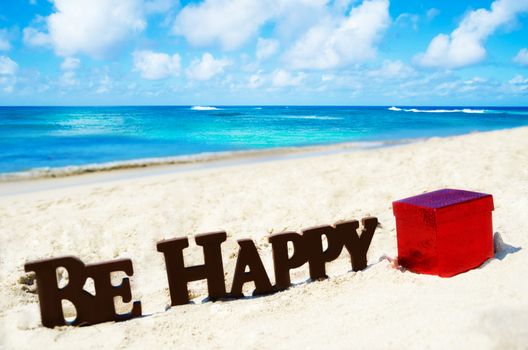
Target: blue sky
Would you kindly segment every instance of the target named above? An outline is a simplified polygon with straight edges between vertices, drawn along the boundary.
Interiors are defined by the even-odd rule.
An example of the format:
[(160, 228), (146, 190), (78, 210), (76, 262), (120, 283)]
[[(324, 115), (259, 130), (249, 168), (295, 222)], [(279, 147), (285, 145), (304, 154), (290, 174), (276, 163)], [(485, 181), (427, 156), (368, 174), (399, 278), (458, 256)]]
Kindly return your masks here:
[(156, 0), (0, 0), (0, 105), (233, 105), (237, 104), (376, 105), (528, 105), (528, 0), (463, 1), (415, 0), (213, 0), (194, 1)]

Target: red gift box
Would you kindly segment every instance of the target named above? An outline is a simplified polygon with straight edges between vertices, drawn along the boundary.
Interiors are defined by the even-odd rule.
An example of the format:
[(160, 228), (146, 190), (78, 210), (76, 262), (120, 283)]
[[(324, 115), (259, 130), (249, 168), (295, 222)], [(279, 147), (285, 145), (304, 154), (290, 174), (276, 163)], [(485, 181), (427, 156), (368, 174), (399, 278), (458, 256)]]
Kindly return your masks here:
[(431, 274), (448, 277), (458, 274), (479, 266), (494, 254), (492, 225), (493, 197), (489, 194), (451, 189), (442, 189), (393, 202), (393, 211), (396, 218), (398, 253), (398, 261), (401, 266), (418, 273)]

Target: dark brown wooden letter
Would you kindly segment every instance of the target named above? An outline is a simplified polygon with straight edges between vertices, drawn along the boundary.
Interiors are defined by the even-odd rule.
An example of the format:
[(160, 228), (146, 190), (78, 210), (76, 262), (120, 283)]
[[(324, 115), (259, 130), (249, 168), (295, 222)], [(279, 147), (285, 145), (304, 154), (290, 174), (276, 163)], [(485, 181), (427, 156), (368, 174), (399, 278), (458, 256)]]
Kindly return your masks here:
[[(302, 235), (305, 243), (305, 247), (309, 264), (310, 278), (315, 280), (327, 277), (325, 268), (325, 264), (334, 260), (340, 255), (343, 245), (342, 241), (339, 236), (339, 231), (331, 226), (317, 226), (319, 227), (310, 228), (302, 231)], [(322, 235), (326, 236), (328, 245), (326, 250), (323, 249)]]
[[(275, 289), (280, 290), (287, 289), (291, 283), (289, 270), (301, 266), (307, 261), (306, 251), (305, 253), (303, 237), (299, 234), (294, 232), (285, 232), (271, 235), (269, 238), (269, 242), (271, 243), (273, 256), (275, 276)], [(288, 242), (292, 242), (294, 248), (294, 252), (291, 258), (289, 257), (288, 250)]]
[[(128, 259), (124, 259), (89, 265), (85, 265), (80, 259), (70, 256), (52, 259), (46, 259), (25, 264), (25, 271), (35, 271), (36, 277), (42, 321), (43, 325), (50, 328), (67, 324), (63, 316), (62, 300), (67, 299), (75, 306), (77, 315), (74, 321), (68, 324), (75, 325), (87, 325), (110, 321), (120, 321), (141, 316), (141, 305), (139, 301), (133, 303), (131, 312), (126, 314), (116, 314), (113, 296), (122, 296), (124, 302), (131, 302), (130, 284), (128, 278), (123, 279), (122, 284), (116, 287), (112, 286), (110, 279), (110, 273), (116, 271), (123, 271), (129, 276), (133, 275), (132, 262)], [(62, 288), (58, 287), (56, 271), (61, 266), (68, 271), (69, 280), (67, 285)], [(93, 278), (95, 287), (95, 296), (84, 290), (83, 287), (88, 277)]]
[[(242, 297), (243, 295), (242, 290), (244, 283), (252, 281), (254, 282), (256, 288), (253, 294), (255, 295), (268, 293), (272, 291), (272, 286), (254, 243), (251, 239), (242, 239), (237, 241), (240, 247), (237, 259), (231, 292), (230, 295), (233, 297)], [(249, 267), (250, 271), (245, 273), (246, 267)]]
[(226, 232), (215, 232), (196, 235), (195, 240), (197, 244), (203, 247), (204, 260), (204, 264), (195, 266), (185, 267), (183, 254), (183, 250), (189, 246), (188, 240), (186, 237), (160, 241), (157, 244), (157, 250), (164, 254), (169, 285), (172, 306), (185, 304), (189, 302), (188, 288), (186, 283), (203, 279), (207, 279), (209, 298), (216, 299), (226, 297), (226, 292), (221, 247), (221, 243), (225, 241), (227, 237)]
[(359, 271), (365, 269), (367, 266), (367, 252), (368, 250), (378, 223), (378, 219), (374, 217), (369, 217), (361, 219), (363, 228), (359, 237), (357, 231), (359, 224), (357, 220), (349, 221), (337, 224), (335, 225), (339, 237), (350, 254), (352, 267), (353, 271)]

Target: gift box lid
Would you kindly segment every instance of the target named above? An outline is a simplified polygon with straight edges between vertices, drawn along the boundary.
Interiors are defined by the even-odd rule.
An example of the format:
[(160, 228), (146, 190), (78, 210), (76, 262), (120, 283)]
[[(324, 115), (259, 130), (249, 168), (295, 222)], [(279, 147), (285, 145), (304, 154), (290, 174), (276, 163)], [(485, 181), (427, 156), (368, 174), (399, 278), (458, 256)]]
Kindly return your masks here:
[(462, 218), (468, 215), (485, 212), (491, 212), (494, 208), (492, 195), (483, 193), (452, 189), (442, 189), (435, 191), (426, 193), (393, 202), (393, 212), (397, 219), (422, 221), (432, 225)]

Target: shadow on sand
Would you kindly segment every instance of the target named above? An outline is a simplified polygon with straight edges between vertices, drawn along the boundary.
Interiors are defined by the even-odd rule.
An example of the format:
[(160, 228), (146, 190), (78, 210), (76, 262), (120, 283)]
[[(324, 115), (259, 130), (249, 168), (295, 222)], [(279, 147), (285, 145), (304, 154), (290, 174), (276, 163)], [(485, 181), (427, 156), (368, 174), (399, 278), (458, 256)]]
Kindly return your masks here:
[(521, 247), (516, 247), (508, 244), (504, 242), (499, 232), (495, 232), (494, 235), (494, 253), (495, 251), (494, 257), (499, 260), (503, 260), (507, 255), (516, 253), (522, 249)]

